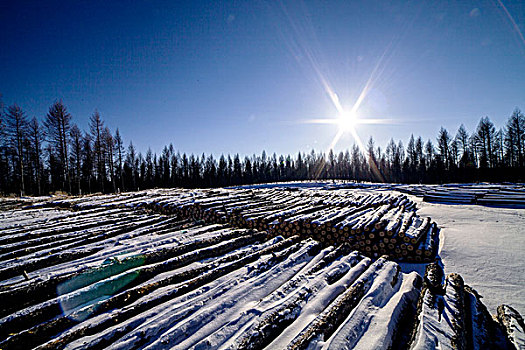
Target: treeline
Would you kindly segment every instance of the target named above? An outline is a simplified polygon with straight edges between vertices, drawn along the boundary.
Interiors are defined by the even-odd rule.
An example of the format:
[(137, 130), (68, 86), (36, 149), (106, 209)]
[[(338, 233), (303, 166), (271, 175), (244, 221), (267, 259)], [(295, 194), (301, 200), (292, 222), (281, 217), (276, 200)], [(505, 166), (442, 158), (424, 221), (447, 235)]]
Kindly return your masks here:
[(265, 154), (241, 157), (237, 154), (222, 156), (217, 160), (211, 155), (179, 154), (171, 143), (158, 155), (149, 150), (144, 154), (137, 152), (131, 141), (126, 148), (118, 129), (112, 133), (96, 110), (90, 118), (89, 130), (83, 131), (74, 123), (64, 104), (58, 100), (51, 106), (42, 123), (36, 118), (29, 119), (24, 111), (16, 104), (6, 107), (0, 105), (0, 190), (3, 195), (43, 195), (59, 191), (74, 194), (127, 191), (159, 187), (213, 187), (293, 180), (342, 179), (360, 181), (417, 183), (473, 182), (478, 181), (523, 181), (525, 176), (525, 117), (519, 109), (515, 110), (503, 128), (497, 129), (487, 116), (481, 119), (476, 129), (470, 134), (462, 124), (454, 136), (442, 127), (435, 141), (411, 136), (406, 146), (392, 139), (384, 150), (376, 146), (373, 139), (369, 139), (366, 150), (361, 150), (355, 145), (349, 150), (336, 154), (331, 150), (327, 153), (299, 153), (295, 156), (287, 155)]

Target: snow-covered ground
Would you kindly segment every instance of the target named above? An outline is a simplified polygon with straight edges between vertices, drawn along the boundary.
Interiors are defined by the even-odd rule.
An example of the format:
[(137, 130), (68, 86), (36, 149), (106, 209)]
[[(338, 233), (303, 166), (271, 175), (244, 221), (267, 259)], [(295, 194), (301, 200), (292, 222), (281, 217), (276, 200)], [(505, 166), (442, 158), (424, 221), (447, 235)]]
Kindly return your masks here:
[(484, 297), (483, 301), (490, 312), (494, 314), (498, 305), (506, 303), (518, 310), (521, 314), (525, 314), (525, 209), (499, 208), (476, 205), (464, 205), (428, 203), (415, 196), (411, 198), (417, 202), (419, 208), (418, 213), (421, 217), (429, 216), (436, 221), (441, 229), (440, 240), (440, 255), (443, 261), (446, 273), (460, 273), (467, 284), (473, 288)]

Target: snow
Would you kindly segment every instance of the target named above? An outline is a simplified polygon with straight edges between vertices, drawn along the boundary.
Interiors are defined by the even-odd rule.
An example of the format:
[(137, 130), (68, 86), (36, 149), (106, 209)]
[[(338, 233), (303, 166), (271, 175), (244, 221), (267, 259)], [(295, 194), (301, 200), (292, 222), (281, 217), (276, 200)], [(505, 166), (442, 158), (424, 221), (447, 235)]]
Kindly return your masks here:
[(292, 324), (288, 327), (266, 347), (267, 350), (276, 349), (283, 349), (309, 324), (340, 294), (346, 290), (368, 267), (370, 264), (370, 258), (365, 258), (350, 270), (339, 280), (337, 282), (330, 285), (326, 285), (321, 291), (310, 298)]
[(498, 305), (505, 303), (513, 307), (521, 314), (525, 314), (525, 247), (525, 210), (517, 208), (500, 208), (476, 205), (427, 203), (414, 196), (412, 200), (416, 201), (419, 209), (418, 214), (422, 216), (429, 216), (438, 223), (441, 230), (439, 254), (445, 267), (445, 273), (459, 273), (468, 285), (475, 289), (483, 297), (483, 301), (491, 314), (495, 314)]
[(509, 333), (509, 337), (516, 348), (521, 350), (525, 349), (525, 330), (523, 326), (523, 319), (520, 315), (516, 315), (514, 310), (503, 304), (502, 308), (504, 312), (507, 319), (508, 324), (507, 325)]
[(432, 294), (429, 290), (425, 290), (424, 299), (421, 312), (419, 316), (419, 323), (415, 340), (411, 348), (412, 350), (439, 349), (456, 349), (453, 344), (453, 339), (456, 333), (455, 329), (456, 317), (460, 314), (456, 290), (453, 285), (447, 284), (444, 296)]
[(380, 270), (370, 289), (364, 296), (356, 307), (328, 341), (324, 345), (321, 349), (387, 349), (391, 347), (395, 331), (403, 312), (405, 308), (416, 304), (419, 294), (419, 289), (415, 287), (418, 277), (415, 272), (408, 275), (399, 274), (396, 266), (385, 264), (385, 268)]
[[(270, 262), (271, 256), (264, 256), (256, 262), (233, 272), (192, 293), (176, 298), (125, 322), (109, 329), (102, 334), (110, 335), (116, 330), (124, 328), (134, 329), (119, 341), (113, 344), (112, 348), (127, 348), (135, 342), (140, 342), (145, 339), (154, 340), (147, 348), (165, 348), (168, 344), (173, 347), (187, 348), (219, 329), (244, 310), (252, 310), (256, 302), (280, 286), (287, 280), (293, 276), (313, 258), (307, 253), (315, 243), (311, 241), (292, 254), (283, 262), (266, 270), (266, 265)], [(80, 339), (69, 346), (73, 348), (78, 348), (85, 344), (89, 346), (89, 342), (97, 339), (100, 335)]]
[(525, 349), (524, 343), (525, 345), (525, 333), (521, 325), (513, 318), (511, 321), (511, 327), (514, 332), (512, 335), (513, 335), (513, 344), (518, 348), (521, 350)]
[[(27, 263), (41, 261), (54, 254), (89, 251), (90, 255), (77, 255), (74, 260), (53, 260), (29, 272), (30, 280), (26, 281), (23, 276), (10, 274), (0, 284), (5, 291), (24, 287), (36, 282), (58, 281), (57, 294), (46, 300), (42, 299), (0, 319), (0, 323), (15, 320), (28, 320), (32, 313), (61, 307), (62, 315), (49, 312), (49, 317), (65, 317), (79, 323), (48, 340), (51, 347), (56, 339), (67, 339), (67, 348), (111, 347), (116, 348), (232, 349), (246, 344), (246, 340), (257, 339), (260, 348), (281, 349), (298, 339), (308, 339), (311, 348), (387, 349), (393, 346), (399, 331), (406, 332), (403, 319), (415, 308), (421, 288), (421, 278), (413, 270), (423, 274), (426, 264), (395, 263), (382, 258), (373, 263), (357, 253), (341, 254), (341, 248), (324, 248), (310, 238), (301, 240), (296, 237), (278, 249), (265, 250), (284, 241), (280, 236), (264, 242), (266, 235), (216, 224), (203, 226), (201, 221), (187, 230), (180, 225), (172, 230), (172, 219), (150, 212), (131, 210), (137, 207), (193, 210), (195, 206), (218, 217), (240, 207), (257, 208), (243, 198), (252, 198), (251, 191), (213, 190), (216, 197), (209, 199), (209, 190), (157, 190), (114, 196), (96, 196), (58, 200), (57, 206), (83, 208), (79, 211), (47, 209), (14, 210), (0, 214), (1, 241), (0, 254), (3, 269), (22, 267)], [(439, 253), (446, 273), (459, 272), (467, 284), (484, 296), (483, 302), (493, 314), (499, 304), (506, 302), (524, 314), (525, 261), (523, 229), (525, 222), (525, 210), (516, 208), (498, 208), (475, 205), (427, 203), (416, 197), (403, 194), (402, 198), (414, 211), (413, 202), (419, 208), (406, 233), (408, 238), (416, 238), (424, 217), (431, 217), (441, 229)], [(391, 218), (398, 212), (387, 202), (401, 196), (390, 188), (332, 191), (321, 186), (290, 191), (260, 190), (259, 203), (285, 201), (285, 207), (264, 215), (275, 218), (289, 212), (295, 220), (309, 215), (327, 223), (342, 211), (323, 207), (336, 204), (350, 215), (345, 221), (364, 229), (382, 217), (376, 213), (382, 210)], [(460, 289), (455, 287), (455, 279), (448, 281), (444, 296), (425, 293), (414, 348), (453, 348), (458, 339), (456, 324), (462, 323)], [(96, 309), (114, 295), (124, 293), (127, 287), (136, 291), (148, 285), (148, 294), (138, 295), (120, 307), (97, 314)], [(486, 313), (478, 305), (477, 293), (473, 292), (464, 300), (472, 306), (473, 332), (481, 347)], [(338, 301), (360, 280), (364, 285), (352, 309), (339, 314)], [(330, 313), (341, 315), (329, 333), (314, 329), (313, 338), (301, 338), (311, 326)], [(380, 207), (364, 209), (353, 218), (353, 211), (344, 207), (356, 201), (381, 203)], [(516, 340), (524, 343), (523, 330), (510, 320)], [(461, 190), (447, 191), (437, 188), (435, 192), (462, 196)], [(107, 226), (89, 227), (81, 225), (98, 220)], [(32, 248), (20, 258), (10, 253)], [(245, 265), (242, 259), (251, 254), (255, 258)], [(97, 238), (78, 245), (74, 244), (92, 236)], [(175, 277), (187, 273), (189, 280), (179, 280)], [(307, 201), (300, 197), (310, 190)], [(178, 249), (189, 243), (190, 250)], [(318, 210), (314, 217), (310, 207)]]

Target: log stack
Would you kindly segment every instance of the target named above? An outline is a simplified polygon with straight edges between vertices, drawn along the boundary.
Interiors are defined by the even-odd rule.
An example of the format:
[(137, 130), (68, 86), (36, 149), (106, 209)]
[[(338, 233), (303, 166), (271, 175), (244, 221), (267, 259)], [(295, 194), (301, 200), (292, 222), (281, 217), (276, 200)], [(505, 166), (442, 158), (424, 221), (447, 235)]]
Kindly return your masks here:
[(429, 218), (420, 218), (416, 213), (415, 203), (405, 195), (382, 191), (354, 189), (339, 189), (329, 190), (323, 189), (291, 190), (275, 188), (271, 189), (222, 189), (206, 190), (202, 189), (188, 190), (181, 189), (148, 191), (117, 196), (92, 196), (55, 200), (51, 205), (73, 209), (95, 208), (99, 206), (119, 208), (139, 208), (159, 213), (173, 215), (191, 221), (201, 221), (206, 223), (229, 224), (234, 227), (255, 229), (268, 232), (270, 236), (288, 236), (298, 235), (303, 238), (312, 237), (326, 246), (347, 243), (353, 248), (372, 258), (387, 255), (399, 261), (424, 262), (432, 261), (436, 255), (439, 231), (436, 224)]
[[(430, 219), (417, 217), (403, 199), (381, 196), (359, 196), (336, 191), (311, 193), (270, 191), (260, 192), (159, 190), (139, 196), (62, 200), (57, 205), (68, 209), (34, 209), (18, 212), (10, 211), (0, 228), (0, 316), (0, 348), (4, 349), (189, 348), (273, 349), (344, 348), (367, 349), (424, 349), (436, 347), (458, 349), (500, 349), (525, 347), (523, 318), (509, 306), (499, 307), (497, 321), (489, 315), (478, 294), (455, 273), (445, 277), (440, 265), (430, 263), (423, 281), (416, 272), (403, 273), (400, 266), (385, 256), (373, 259), (353, 250), (353, 245), (373, 254), (384, 249), (398, 249), (401, 256), (428, 252), (438, 228)], [(261, 225), (272, 226), (275, 232), (271, 233), (204, 221), (235, 220), (244, 224), (251, 218), (260, 218)], [(301, 235), (318, 236), (325, 239), (352, 243), (323, 247), (319, 240), (302, 239)], [(286, 232), (286, 237), (268, 237), (278, 232)]]
[(356, 190), (305, 190), (289, 191), (281, 189), (222, 189), (213, 191), (193, 190), (191, 196), (179, 191), (168, 200), (163, 197), (138, 205), (153, 210), (159, 210), (193, 220), (202, 220), (207, 223), (228, 223), (235, 227), (255, 229), (268, 232), (272, 236), (280, 235), (286, 237), (297, 235), (304, 238), (312, 237), (326, 246), (347, 243), (367, 256), (375, 258), (385, 254), (400, 261), (427, 262), (435, 258), (439, 231), (436, 224), (429, 218), (420, 218), (415, 211), (415, 204), (404, 195), (399, 195), (383, 192)]

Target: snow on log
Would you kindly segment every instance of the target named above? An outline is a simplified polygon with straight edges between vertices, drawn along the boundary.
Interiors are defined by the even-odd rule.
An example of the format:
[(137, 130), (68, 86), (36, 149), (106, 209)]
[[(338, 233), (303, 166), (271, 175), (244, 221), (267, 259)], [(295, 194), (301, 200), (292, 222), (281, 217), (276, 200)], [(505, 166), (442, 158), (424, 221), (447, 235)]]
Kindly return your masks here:
[(516, 349), (525, 349), (525, 324), (523, 319), (521, 315), (513, 308), (507, 305), (500, 305), (497, 309), (497, 319), (503, 327), (505, 331), (509, 341), (513, 344)]
[(306, 349), (315, 344), (321, 342), (328, 340), (334, 332), (356, 306), (362, 298), (372, 286), (376, 277), (383, 268), (390, 272), (393, 267), (394, 271), (398, 265), (392, 262), (388, 262), (385, 257), (381, 257), (368, 268), (343, 294), (338, 297), (329, 305), (325, 311), (315, 318), (315, 320), (296, 337), (291, 342), (287, 348), (290, 349)]
[(0, 213), (0, 268), (4, 274), (0, 284), (0, 348), (80, 349), (109, 347), (117, 349), (139, 348), (210, 349), (261, 348), (428, 348), (502, 348), (522, 338), (522, 321), (507, 309), (502, 310), (499, 323), (492, 320), (477, 293), (464, 284), (458, 275), (450, 275), (443, 281), (443, 271), (435, 264), (429, 264), (421, 292), (419, 275), (401, 273), (397, 264), (380, 255), (387, 254), (403, 261), (433, 261), (437, 244), (437, 225), (415, 213), (415, 204), (404, 196), (371, 190), (307, 189), (289, 190), (256, 188), (203, 190), (159, 189), (119, 195), (50, 199), (25, 210), (8, 208), (9, 214)]
[(323, 349), (387, 349), (393, 347), (397, 332), (403, 332), (402, 325), (402, 318), (415, 308), (421, 287), (421, 278), (416, 272), (406, 275), (391, 271), (382, 271), (376, 278), (372, 287), (331, 338), (324, 344)]

